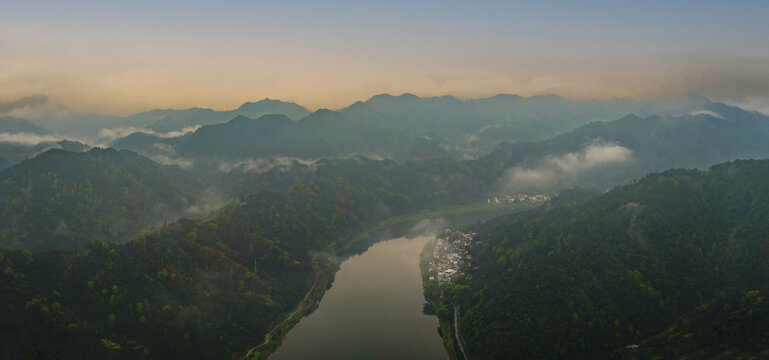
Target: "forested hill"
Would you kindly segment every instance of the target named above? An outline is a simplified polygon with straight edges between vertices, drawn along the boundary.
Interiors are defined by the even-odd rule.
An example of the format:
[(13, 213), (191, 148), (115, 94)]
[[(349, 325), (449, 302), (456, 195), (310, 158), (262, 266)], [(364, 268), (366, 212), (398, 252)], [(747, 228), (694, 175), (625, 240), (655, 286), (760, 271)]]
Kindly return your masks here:
[(378, 125), (354, 122), (341, 113), (327, 110), (320, 110), (298, 121), (293, 121), (283, 115), (266, 115), (253, 119), (241, 115), (225, 123), (204, 126), (192, 133), (180, 137), (164, 139), (158, 137), (146, 136), (138, 137), (132, 136), (116, 141), (113, 146), (139, 151), (151, 156), (157, 154), (178, 158), (194, 159), (199, 158), (214, 158), (229, 162), (275, 156), (292, 157), (306, 159), (333, 158), (361, 154), (375, 157), (398, 159), (430, 158), (446, 156), (447, 152), (434, 140)]
[(58, 149), (76, 152), (82, 152), (92, 149), (88, 145), (75, 141), (63, 139), (65, 140), (45, 141), (34, 145), (22, 144), (10, 142), (0, 142), (0, 171), (19, 163), (24, 160), (31, 158), (43, 152), (53, 149)]
[(298, 186), (279, 192), (258, 192), (219, 211), (217, 215), (205, 220), (182, 220), (117, 246), (98, 240), (79, 252), (51, 252), (31, 254), (10, 250), (0, 252), (0, 305), (0, 349), (2, 358), (92, 358), (219, 359), (234, 358), (262, 341), (267, 330), (293, 309), (313, 285), (316, 273), (326, 268), (325, 280), (337, 265), (325, 262), (368, 221), (383, 204), (370, 191), (350, 186), (344, 179), (336, 178)]
[(704, 357), (714, 354), (755, 353), (769, 349), (769, 282), (769, 160), (724, 162), (707, 170), (676, 170), (650, 175), (633, 184), (623, 186), (575, 205), (554, 208), (529, 218), (497, 222), (477, 228), (479, 243), (471, 249), (476, 270), (468, 269), (473, 279), (462, 279), (451, 291), (464, 310), (459, 325), (472, 357), (481, 359), (566, 357), (571, 358), (641, 357), (660, 356), (667, 358), (682, 356)]
[(84, 151), (90, 149), (90, 147), (75, 141), (63, 139), (61, 137), (50, 134), (50, 132), (25, 119), (10, 117), (0, 117), (0, 171), (47, 150), (54, 148), (66, 149), (72, 151)]
[(0, 173), (0, 247), (32, 250), (55, 249), (71, 249), (96, 237), (111, 242), (125, 240), (136, 235), (143, 229), (152, 225), (158, 225), (188, 213), (189, 207), (196, 204), (196, 194), (181, 174), (175, 173), (173, 169), (163, 167), (133, 152), (108, 149), (94, 149), (81, 153), (58, 150), (50, 150), (1, 172)]

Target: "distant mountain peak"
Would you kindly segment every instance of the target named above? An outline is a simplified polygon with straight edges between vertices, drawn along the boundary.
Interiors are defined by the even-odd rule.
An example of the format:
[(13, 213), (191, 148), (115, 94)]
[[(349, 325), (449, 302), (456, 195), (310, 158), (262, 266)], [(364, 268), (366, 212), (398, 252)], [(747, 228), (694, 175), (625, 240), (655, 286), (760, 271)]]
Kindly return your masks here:
[(569, 101), (569, 100), (561, 96), (556, 94), (551, 93), (549, 94), (544, 94), (536, 95), (525, 98), (526, 99), (531, 100), (535, 100), (556, 101)]
[(515, 94), (505, 94), (501, 93), (487, 98), (485, 99), (489, 99), (502, 100), (500, 99), (513, 100), (521, 99), (523, 98), (519, 95)]
[(227, 124), (249, 123), (253, 123), (269, 121), (282, 121), (291, 122), (291, 119), (282, 114), (267, 114), (254, 118), (245, 116), (241, 114), (236, 116), (229, 121), (223, 124), (217, 124), (205, 126), (200, 129), (209, 127), (222, 125)]
[(291, 119), (287, 116), (283, 114), (265, 114), (260, 116), (255, 120), (268, 120), (266, 119), (273, 120), (280, 120), (291, 121)]
[[(616, 120), (612, 120), (615, 121), (619, 122), (632, 121), (638, 121), (644, 119), (644, 118), (633, 113), (630, 113)], [(652, 116), (650, 116), (646, 118), (650, 118)]]
[(229, 121), (229, 123), (245, 122), (247, 121), (251, 121), (254, 120), (250, 118), (243, 115), (238, 115)]
[(338, 117), (340, 114), (340, 112), (323, 108), (317, 110), (304, 118), (300, 121), (306, 122), (307, 121), (314, 121), (327, 119), (331, 117)]
[(378, 94), (369, 98), (368, 100), (364, 101), (364, 103), (372, 103), (381, 101), (390, 100), (396, 98), (392, 95), (388, 94)]
[(48, 102), (48, 97), (45, 95), (29, 95), (10, 102), (4, 103), (0, 103), (0, 114), (8, 113), (16, 109), (22, 108), (39, 106)]
[(289, 119), (298, 120), (310, 114), (310, 111), (304, 107), (295, 103), (289, 102), (284, 102), (280, 100), (267, 98), (254, 102), (247, 102), (243, 104), (237, 109), (229, 113), (238, 113), (255, 118), (265, 114), (285, 114)]
[(254, 102), (248, 101), (242, 104), (238, 109), (238, 110), (242, 110), (247, 108), (250, 107), (261, 105), (281, 104), (284, 103), (280, 100), (267, 98), (263, 98), (265, 99), (259, 100)]

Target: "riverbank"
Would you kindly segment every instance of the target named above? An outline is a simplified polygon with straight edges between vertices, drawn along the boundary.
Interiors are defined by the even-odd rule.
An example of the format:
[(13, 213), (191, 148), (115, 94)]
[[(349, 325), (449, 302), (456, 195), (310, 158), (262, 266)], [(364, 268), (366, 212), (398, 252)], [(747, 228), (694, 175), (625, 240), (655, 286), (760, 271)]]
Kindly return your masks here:
[[(467, 285), (461, 285), (463, 276), (461, 270), (457, 265), (462, 263), (461, 259), (458, 263), (456, 257), (462, 258), (462, 252), (454, 252), (450, 258), (450, 264), (445, 263), (438, 266), (430, 264), (435, 254), (436, 241), (428, 243), (423, 249), (420, 258), (420, 264), (423, 286), (424, 297), (426, 301), (424, 308), (425, 314), (437, 316), (439, 323), (439, 332), (443, 340), (444, 347), (452, 360), (469, 360), (461, 335), (458, 330), (459, 317), (461, 318), (459, 304), (468, 289)], [(507, 211), (496, 215), (521, 211), (533, 208), (542, 204), (542, 202), (524, 202), (511, 205)], [(454, 229), (470, 224), (466, 222), (462, 224), (455, 224)], [(454, 274), (460, 274), (458, 284), (453, 278)], [(489, 215), (486, 219), (493, 217)], [(445, 275), (450, 271), (450, 275)]]
[(455, 340), (453, 320), (453, 313), (447, 311), (449, 303), (446, 301), (442, 301), (438, 293), (434, 293), (433, 289), (437, 289), (437, 285), (434, 280), (430, 280), (430, 275), (428, 265), (432, 258), (434, 249), (437, 241), (433, 240), (428, 243), (423, 249), (420, 258), (420, 266), (422, 277), (425, 301), (427, 301), (424, 308), (424, 313), (428, 315), (435, 315), (439, 321), (439, 326), (438, 330), (443, 342), (444, 348), (449, 356), (450, 360), (461, 360), (461, 350)]
[(315, 279), (313, 285), (294, 311), (289, 314), (284, 320), (277, 324), (265, 334), (265, 339), (263, 343), (250, 349), (243, 358), (243, 360), (265, 360), (280, 346), (285, 336), (301, 319), (314, 311), (318, 303), (327, 290), (331, 285), (335, 271), (338, 269), (338, 264), (332, 264), (328, 263), (323, 266), (319, 263), (315, 270)]
[(318, 307), (308, 316), (300, 321), (286, 336), (281, 346), (270, 356), (269, 360), (313, 359), (317, 360), (362, 359), (380, 360), (401, 359), (449, 360), (440, 338), (436, 335), (437, 319), (422, 313), (424, 301), (419, 266), (419, 255), (424, 246), (435, 235), (425, 235), (413, 237), (400, 236), (378, 242), (361, 254), (345, 259), (334, 277), (333, 285), (325, 294)]
[[(338, 242), (329, 247), (328, 253), (338, 256), (333, 262), (319, 258), (316, 266), (315, 283), (295, 309), (283, 320), (267, 332), (263, 343), (250, 349), (242, 359), (247, 360), (262, 360), (267, 358), (278, 349), (287, 333), (304, 317), (312, 313), (317, 307), (319, 301), (330, 287), (340, 263), (350, 256), (361, 253), (383, 238), (385, 233), (391, 236), (406, 235), (414, 224), (422, 220), (429, 219), (446, 218), (455, 226), (462, 226), (514, 211), (524, 210), (541, 205), (541, 202), (523, 202), (521, 203), (495, 204), (474, 204), (448, 207), (407, 215), (389, 218), (373, 224), (348, 241)], [(446, 324), (441, 320), (441, 331), (451, 337), (453, 327), (450, 321)], [(447, 350), (452, 360), (456, 358)]]

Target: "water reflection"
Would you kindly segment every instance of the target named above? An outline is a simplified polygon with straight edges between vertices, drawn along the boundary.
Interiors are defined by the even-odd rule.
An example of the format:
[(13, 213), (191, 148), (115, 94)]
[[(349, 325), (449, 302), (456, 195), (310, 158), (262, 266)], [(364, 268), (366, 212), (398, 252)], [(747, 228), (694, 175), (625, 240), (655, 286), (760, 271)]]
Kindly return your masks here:
[(316, 310), (308, 317), (301, 320), (297, 326), (288, 333), (281, 346), (270, 358), (279, 360), (294, 359), (448, 359), (437, 331), (438, 322), (435, 317), (422, 314), (423, 297), (419, 266), (419, 256), (424, 245), (433, 237), (421, 236), (413, 238), (398, 238), (378, 243), (361, 255), (354, 256), (345, 261), (336, 275), (332, 288), (327, 291)]

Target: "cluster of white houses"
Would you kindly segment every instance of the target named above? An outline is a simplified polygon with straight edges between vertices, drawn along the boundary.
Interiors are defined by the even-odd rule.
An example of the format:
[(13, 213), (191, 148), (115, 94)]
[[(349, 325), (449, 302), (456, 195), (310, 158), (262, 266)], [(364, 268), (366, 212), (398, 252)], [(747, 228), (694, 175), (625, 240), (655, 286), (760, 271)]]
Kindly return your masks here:
[(550, 200), (550, 195), (546, 194), (495, 194), (488, 198), (487, 203), (507, 203), (530, 202), (540, 202)]
[(470, 245), (472, 244), (475, 233), (465, 233), (455, 230), (448, 229), (438, 238), (433, 252), (433, 256), (428, 265), (428, 270), (430, 274), (429, 280), (436, 280), (440, 284), (453, 281), (455, 277), (460, 274), (460, 266), (465, 262), (470, 266), (471, 255), (467, 254)]

